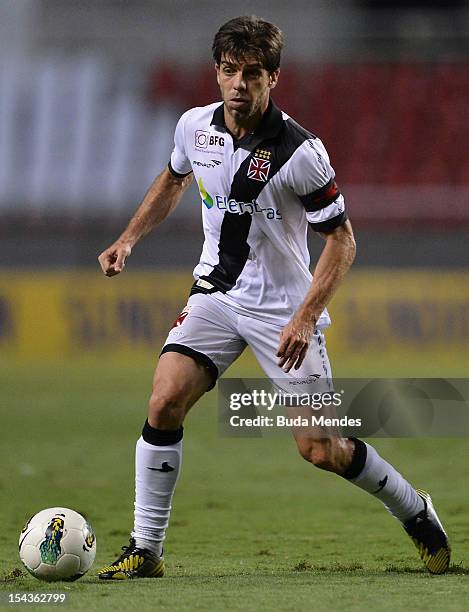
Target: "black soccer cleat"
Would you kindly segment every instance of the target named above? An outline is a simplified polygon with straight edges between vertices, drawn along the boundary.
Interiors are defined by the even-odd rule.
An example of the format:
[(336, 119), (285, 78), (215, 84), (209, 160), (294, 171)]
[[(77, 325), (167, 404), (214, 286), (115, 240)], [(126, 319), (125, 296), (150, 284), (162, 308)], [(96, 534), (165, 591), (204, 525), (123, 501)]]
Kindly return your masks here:
[(98, 571), (98, 578), (104, 580), (124, 580), (138, 578), (144, 578), (163, 577), (165, 568), (164, 559), (158, 557), (147, 549), (138, 548), (134, 538), (131, 538), (128, 546), (122, 547), (123, 552), (119, 558), (110, 566), (105, 567)]
[(421, 512), (404, 524), (404, 528), (413, 541), (419, 552), (421, 558), (429, 572), (433, 574), (442, 574), (446, 572), (449, 566), (451, 551), (447, 536), (441, 523), (434, 509), (430, 495), (424, 491), (417, 489), (417, 492), (424, 501), (425, 507)]

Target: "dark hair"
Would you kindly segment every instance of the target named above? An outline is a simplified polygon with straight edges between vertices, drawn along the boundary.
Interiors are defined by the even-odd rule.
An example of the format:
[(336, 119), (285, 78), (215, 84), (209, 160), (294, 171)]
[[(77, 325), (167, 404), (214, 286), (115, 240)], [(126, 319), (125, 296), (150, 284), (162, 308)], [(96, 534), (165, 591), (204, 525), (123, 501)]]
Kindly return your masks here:
[(215, 35), (212, 47), (213, 56), (218, 66), (221, 61), (222, 54), (235, 60), (240, 61), (252, 56), (257, 59), (266, 70), (271, 73), (278, 69), (280, 65), (281, 52), (283, 45), (283, 34), (277, 26), (256, 16), (242, 16), (233, 19), (224, 24)]

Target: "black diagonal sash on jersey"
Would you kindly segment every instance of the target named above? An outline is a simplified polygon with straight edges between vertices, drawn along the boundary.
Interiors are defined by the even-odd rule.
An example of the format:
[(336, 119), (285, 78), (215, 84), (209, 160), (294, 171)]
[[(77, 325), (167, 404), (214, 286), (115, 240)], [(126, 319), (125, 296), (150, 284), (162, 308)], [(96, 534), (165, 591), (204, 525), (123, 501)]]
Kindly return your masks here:
[[(221, 226), (219, 242), (219, 261), (209, 275), (202, 277), (210, 282), (222, 292), (226, 292), (234, 287), (248, 259), (250, 247), (247, 241), (253, 216), (247, 212), (240, 214), (233, 213), (226, 211)], [(284, 147), (277, 141), (258, 141), (252, 149), (252, 153), (242, 162), (234, 176), (231, 187), (229, 198), (239, 202), (249, 203), (256, 199), (268, 183), (291, 156), (294, 151), (289, 147)], [(270, 153), (270, 166), (267, 181), (254, 180), (248, 177), (248, 170), (258, 148)]]

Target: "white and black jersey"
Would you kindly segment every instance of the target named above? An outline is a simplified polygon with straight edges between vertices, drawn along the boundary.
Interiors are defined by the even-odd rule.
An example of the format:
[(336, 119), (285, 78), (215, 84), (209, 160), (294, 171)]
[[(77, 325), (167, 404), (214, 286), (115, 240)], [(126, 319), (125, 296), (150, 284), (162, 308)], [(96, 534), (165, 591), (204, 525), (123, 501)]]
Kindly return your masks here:
[[(343, 198), (338, 189), (328, 155), (321, 141), (271, 103), (254, 132), (239, 140), (234, 139), (225, 126), (223, 104), (217, 103), (192, 109), (183, 114), (176, 127), (174, 148), (169, 165), (170, 172), (179, 177), (193, 172), (201, 198), (205, 240), (200, 260), (194, 271), (195, 283), (193, 292), (213, 293), (220, 300), (240, 313), (266, 321), (287, 322), (304, 298), (312, 280), (307, 242), (308, 223), (315, 231), (328, 232), (347, 221)], [(331, 322), (325, 310), (318, 322), (318, 327), (325, 327)]]

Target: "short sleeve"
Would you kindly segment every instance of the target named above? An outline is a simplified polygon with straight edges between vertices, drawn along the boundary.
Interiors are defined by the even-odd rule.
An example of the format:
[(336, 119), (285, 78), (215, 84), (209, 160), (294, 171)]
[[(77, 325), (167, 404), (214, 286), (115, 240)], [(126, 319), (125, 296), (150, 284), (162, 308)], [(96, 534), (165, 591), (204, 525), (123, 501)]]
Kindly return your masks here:
[(308, 221), (313, 229), (320, 232), (330, 232), (344, 223), (347, 219), (344, 200), (336, 181), (334, 171), (330, 163), (328, 154), (322, 142), (317, 138), (313, 138), (306, 141), (296, 150), (289, 163), (288, 179), (291, 187), (298, 197), (304, 207)]
[(177, 124), (174, 136), (174, 146), (168, 166), (171, 173), (175, 176), (179, 178), (186, 176), (192, 172), (190, 161), (187, 156), (185, 141), (185, 129), (188, 112), (187, 112), (182, 115)]

